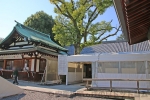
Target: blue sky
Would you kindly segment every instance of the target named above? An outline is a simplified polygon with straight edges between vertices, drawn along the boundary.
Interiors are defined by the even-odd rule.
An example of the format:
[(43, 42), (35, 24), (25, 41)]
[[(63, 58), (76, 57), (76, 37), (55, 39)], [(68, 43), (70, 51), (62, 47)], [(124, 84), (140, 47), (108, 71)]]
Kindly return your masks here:
[[(37, 13), (35, 12), (40, 11), (42, 10), (48, 14), (53, 16), (54, 19), (56, 15), (53, 10), (54, 9), (54, 5), (50, 4), (49, 0), (0, 0), (0, 5), (1, 3), (0, 10), (0, 37), (5, 38), (12, 30), (16, 23), (13, 21), (15, 20), (21, 23), (23, 23), (26, 19), (28, 17), (32, 14)], [(119, 26), (118, 20), (116, 14), (116, 13), (113, 7), (111, 7), (107, 9), (107, 10), (103, 15), (96, 19), (96, 21), (100, 21), (102, 20), (109, 21), (113, 19), (112, 26)], [(117, 35), (109, 38), (108, 40), (115, 40), (117, 36), (121, 35), (118, 33)], [(113, 33), (112, 31), (111, 33)]]

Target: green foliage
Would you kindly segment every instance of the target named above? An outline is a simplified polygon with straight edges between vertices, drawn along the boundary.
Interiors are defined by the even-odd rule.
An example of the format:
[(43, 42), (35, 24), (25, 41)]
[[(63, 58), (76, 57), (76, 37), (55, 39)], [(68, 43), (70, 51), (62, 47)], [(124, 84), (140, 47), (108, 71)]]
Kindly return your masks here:
[(52, 16), (49, 15), (42, 11), (38, 11), (40, 12), (37, 12), (29, 17), (25, 20), (24, 25), (32, 28), (39, 31), (50, 35), (51, 38), (54, 42), (54, 34), (52, 32), (52, 28), (54, 25), (54, 21), (52, 17)]
[[(120, 27), (117, 28), (111, 26), (111, 22), (113, 21), (108, 22), (104, 21), (94, 23), (94, 19), (95, 20), (106, 11), (106, 9), (112, 6), (112, 0), (69, 0), (71, 1), (65, 0), (50, 0), (51, 3), (55, 5), (54, 13), (58, 14), (55, 19), (55, 24), (52, 30), (55, 35), (55, 39), (58, 40), (61, 45), (65, 46), (69, 45), (74, 44), (75, 48), (75, 54), (78, 54), (83, 47), (91, 45), (100, 43), (104, 40), (111, 36), (112, 36), (116, 35), (119, 30)], [(105, 34), (109, 32), (114, 28), (115, 29), (116, 29), (116, 32), (111, 34)], [(91, 37), (88, 39), (89, 35)], [(82, 44), (81, 41), (81, 40), (83, 40)]]
[(117, 37), (116, 40), (125, 40), (125, 38), (123, 34), (124, 33), (120, 34), (121, 35)]

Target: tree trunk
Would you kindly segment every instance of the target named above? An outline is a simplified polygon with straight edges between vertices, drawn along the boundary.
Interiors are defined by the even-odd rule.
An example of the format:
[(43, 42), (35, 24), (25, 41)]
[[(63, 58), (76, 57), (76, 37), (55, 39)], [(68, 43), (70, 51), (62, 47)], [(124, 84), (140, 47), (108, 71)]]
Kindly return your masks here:
[(73, 45), (75, 46), (75, 55), (80, 54), (80, 43), (78, 44)]
[(87, 36), (85, 32), (84, 35), (84, 43), (87, 42)]

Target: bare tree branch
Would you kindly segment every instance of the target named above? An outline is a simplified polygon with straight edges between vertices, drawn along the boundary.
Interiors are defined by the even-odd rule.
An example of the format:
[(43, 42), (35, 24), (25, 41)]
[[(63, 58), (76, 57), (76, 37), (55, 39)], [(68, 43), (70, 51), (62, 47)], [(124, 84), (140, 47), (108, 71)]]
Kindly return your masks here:
[(62, 14), (68, 18), (70, 17), (66, 14), (64, 13), (63, 13), (59, 6), (55, 3), (54, 3), (57, 8)]
[(116, 31), (115, 33), (111, 34), (110, 34), (107, 36), (101, 39), (99, 42), (100, 43), (104, 40), (111, 36), (113, 36), (117, 34), (121, 26), (119, 26)]
[[(98, 36), (97, 40), (101, 38), (100, 37), (104, 35), (107, 30), (103, 30), (105, 31), (99, 36)], [(111, 20), (107, 25), (106, 27), (108, 27), (110, 25), (113, 20)]]

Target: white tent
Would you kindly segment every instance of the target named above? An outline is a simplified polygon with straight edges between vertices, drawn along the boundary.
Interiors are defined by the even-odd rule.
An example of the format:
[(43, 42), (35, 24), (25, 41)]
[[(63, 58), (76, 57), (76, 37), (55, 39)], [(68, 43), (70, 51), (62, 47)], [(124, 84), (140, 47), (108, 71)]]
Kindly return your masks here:
[(0, 98), (1, 98), (14, 95), (23, 93), (23, 90), (22, 89), (15, 85), (13, 85), (13, 84), (6, 80), (1, 77), (0, 78)]
[(90, 54), (92, 55), (76, 55), (68, 56), (67, 60), (69, 61), (67, 62), (91, 62), (98, 61), (98, 55), (94, 54)]
[[(90, 62), (92, 65), (92, 78), (112, 79), (117, 79), (115, 78), (122, 79), (150, 79), (150, 52), (145, 52), (131, 53), (127, 52), (129, 53), (107, 53), (99, 54), (99, 53), (84, 55), (77, 55), (69, 56), (67, 57), (68, 63), (70, 62), (81, 63)], [(115, 82), (114, 81), (113, 86), (126, 87), (135, 87), (136, 82)], [(102, 86), (106, 87), (109, 86), (109, 82), (92, 82), (92, 85), (93, 87), (98, 86)], [(148, 87), (150, 86), (149, 82), (140, 82), (140, 87)], [(80, 75), (80, 79), (82, 77), (83, 79), (83, 75), (81, 75)], [(82, 74), (83, 74), (83, 68), (82, 70)], [(77, 81), (77, 76), (76, 79)], [(68, 80), (69, 82), (69, 79)]]

